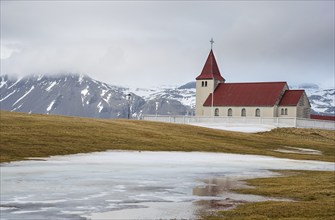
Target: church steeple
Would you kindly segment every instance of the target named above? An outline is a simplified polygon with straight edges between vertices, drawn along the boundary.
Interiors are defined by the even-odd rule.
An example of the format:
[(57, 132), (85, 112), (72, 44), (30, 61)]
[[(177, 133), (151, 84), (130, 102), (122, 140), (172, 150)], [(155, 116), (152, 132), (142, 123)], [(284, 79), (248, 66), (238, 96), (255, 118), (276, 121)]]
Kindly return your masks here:
[(209, 95), (214, 93), (214, 91), (219, 84), (225, 82), (225, 79), (221, 76), (212, 48), (214, 42), (212, 38), (210, 42), (211, 44), (211, 49), (207, 59), (203, 68), (200, 75), (196, 78), (196, 115), (199, 116), (210, 115), (214, 116), (214, 101), (212, 98), (212, 106), (211, 113), (207, 112), (205, 112), (204, 103), (207, 99)]
[[(218, 80), (224, 82), (225, 80), (221, 75), (215, 58), (214, 54), (212, 49), (211, 49), (205, 64), (200, 75), (196, 78), (196, 80), (213, 79)], [(212, 44), (212, 41), (211, 42)]]

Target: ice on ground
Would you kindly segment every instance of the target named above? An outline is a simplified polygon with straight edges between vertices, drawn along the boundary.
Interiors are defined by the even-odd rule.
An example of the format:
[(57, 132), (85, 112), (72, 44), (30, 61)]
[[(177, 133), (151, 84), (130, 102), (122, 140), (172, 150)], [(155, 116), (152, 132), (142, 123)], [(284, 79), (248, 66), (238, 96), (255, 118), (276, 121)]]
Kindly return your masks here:
[(212, 123), (190, 123), (190, 125), (203, 127), (221, 130), (232, 131), (248, 133), (253, 133), (264, 132), (269, 131), (277, 127), (269, 125), (261, 125), (241, 124), (232, 124)]
[(270, 170), (276, 169), (285, 170), (327, 170), (334, 171), (334, 163), (314, 161), (302, 161), (262, 156), (197, 152), (149, 152), (127, 151), (110, 151), (104, 152), (63, 156), (56, 156), (37, 161), (22, 161), (5, 164), (1, 164), (1, 218), (6, 219), (79, 219), (84, 216), (93, 219), (111, 219), (116, 216), (126, 219), (132, 218), (145, 219), (164, 219), (179, 218), (194, 219), (199, 211), (207, 211), (211, 204), (224, 203), (224, 206), (231, 207), (242, 201), (259, 201), (270, 199), (252, 195), (242, 195), (233, 193), (229, 191), (241, 180), (249, 178), (264, 177), (274, 175)]
[(323, 153), (320, 151), (312, 149), (302, 148), (288, 147), (288, 146), (284, 148), (276, 149), (275, 151), (284, 153), (288, 153), (305, 154), (320, 155)]

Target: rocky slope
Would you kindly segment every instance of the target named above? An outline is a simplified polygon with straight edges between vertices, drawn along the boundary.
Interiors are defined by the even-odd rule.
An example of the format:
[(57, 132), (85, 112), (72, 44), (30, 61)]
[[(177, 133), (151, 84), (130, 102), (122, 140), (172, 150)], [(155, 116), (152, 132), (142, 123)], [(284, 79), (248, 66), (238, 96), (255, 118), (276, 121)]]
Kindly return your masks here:
[[(6, 76), (0, 76), (0, 109), (2, 110), (46, 114), (56, 114), (85, 117), (104, 118), (127, 118), (129, 107), (131, 117), (139, 117), (143, 114), (174, 115), (193, 115), (195, 104), (195, 82), (191, 82), (179, 87), (171, 86), (164, 86), (157, 88), (146, 89), (142, 88), (127, 88), (110, 85), (93, 79), (85, 75), (71, 74), (64, 74), (56, 76), (31, 76), (19, 79), (13, 79)], [(313, 113), (324, 114), (330, 115), (335, 113), (335, 89), (322, 89), (314, 84), (303, 84), (298, 86), (293, 86), (292, 89), (305, 89), (311, 103)], [(127, 100), (127, 94), (131, 94), (130, 100)]]
[[(0, 109), (2, 110), (46, 114), (54, 114), (85, 117), (104, 118), (126, 118), (128, 114), (128, 106), (132, 117), (140, 117), (141, 114), (169, 114), (184, 115), (190, 112), (190, 107), (180, 102), (181, 98), (177, 98), (179, 92), (174, 92), (173, 89), (165, 90), (164, 95), (152, 95), (149, 100), (134, 93), (137, 91), (142, 94), (144, 90), (140, 89), (134, 90), (111, 85), (97, 81), (85, 75), (71, 74), (64, 74), (56, 76), (47, 76), (45, 75), (25, 77), (20, 79), (9, 78), (8, 76), (0, 76)], [(130, 100), (127, 100), (127, 94), (131, 94)]]

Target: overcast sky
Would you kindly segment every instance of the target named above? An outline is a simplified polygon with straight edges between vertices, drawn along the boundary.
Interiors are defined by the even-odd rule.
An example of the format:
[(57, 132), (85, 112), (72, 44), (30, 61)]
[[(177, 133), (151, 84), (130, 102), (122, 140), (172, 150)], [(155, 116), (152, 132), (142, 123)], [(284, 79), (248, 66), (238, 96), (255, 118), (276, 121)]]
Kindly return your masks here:
[(178, 85), (194, 80), (200, 73), (210, 50), (210, 38), (214, 38), (214, 52), (222, 75), (229, 82), (274, 81), (286, 81), (291, 85), (303, 83), (316, 83), (324, 87), (334, 87), (334, 1), (211, 1), (156, 1), (26, 1), (1, 1), (1, 74), (16, 75), (22, 76), (33, 73), (44, 73), (53, 74), (61, 72), (84, 73), (98, 80), (117, 85), (139, 87), (147, 87), (163, 85)]

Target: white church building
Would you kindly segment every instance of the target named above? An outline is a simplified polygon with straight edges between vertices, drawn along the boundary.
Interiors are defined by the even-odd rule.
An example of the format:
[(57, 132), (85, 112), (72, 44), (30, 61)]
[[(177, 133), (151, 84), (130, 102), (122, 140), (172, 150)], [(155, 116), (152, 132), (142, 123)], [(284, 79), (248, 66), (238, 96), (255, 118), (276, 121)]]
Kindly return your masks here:
[(204, 66), (199, 76), (196, 77), (196, 116), (221, 116), (225, 117), (229, 116), (236, 117), (285, 117), (308, 118), (310, 117), (311, 106), (304, 90), (290, 90), (286, 82), (274, 82), (226, 83), (220, 72), (212, 49), (211, 49)]

